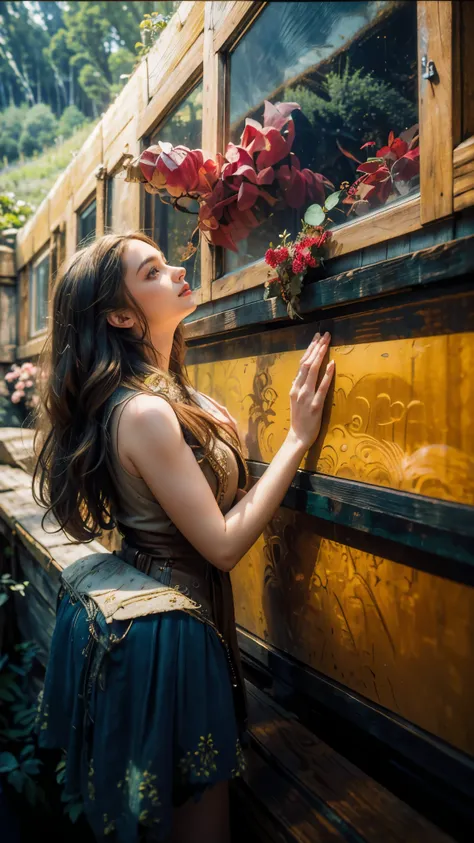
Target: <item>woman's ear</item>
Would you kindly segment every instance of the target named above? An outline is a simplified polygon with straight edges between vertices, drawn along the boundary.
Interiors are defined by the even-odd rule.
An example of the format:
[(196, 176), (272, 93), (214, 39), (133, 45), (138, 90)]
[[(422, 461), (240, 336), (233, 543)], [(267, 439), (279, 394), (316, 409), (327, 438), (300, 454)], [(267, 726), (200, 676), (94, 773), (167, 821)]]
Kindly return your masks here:
[(129, 313), (125, 311), (121, 312), (114, 312), (107, 315), (107, 320), (112, 327), (123, 328), (131, 328), (135, 323), (135, 318)]

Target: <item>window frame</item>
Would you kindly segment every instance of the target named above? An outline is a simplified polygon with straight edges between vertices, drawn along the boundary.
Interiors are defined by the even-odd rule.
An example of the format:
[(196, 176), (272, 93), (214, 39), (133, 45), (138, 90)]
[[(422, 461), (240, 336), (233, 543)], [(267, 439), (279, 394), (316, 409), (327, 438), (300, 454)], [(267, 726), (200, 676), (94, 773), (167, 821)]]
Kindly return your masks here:
[[(417, 12), (420, 145), (420, 192), (416, 196), (338, 227), (329, 256), (338, 256), (408, 234), (421, 228), (426, 224), (453, 213), (453, 156), (456, 131), (452, 85), (454, 73), (455, 49), (453, 9), (454, 4), (449, 0), (417, 0)], [(208, 137), (215, 142), (210, 146), (217, 151), (224, 152), (224, 130), (228, 98), (221, 95), (222, 90), (226, 90), (225, 69), (228, 55), (233, 51), (247, 30), (266, 7), (267, 2), (255, 3), (236, 2), (214, 13), (206, 8), (205, 23), (205, 41), (212, 32), (212, 49), (209, 45), (204, 60), (205, 91), (210, 88), (209, 96), (216, 113), (213, 132), (209, 131)], [(263, 259), (218, 277), (208, 268), (210, 292), (209, 298), (213, 300), (263, 284), (267, 277), (267, 267)], [(427, 54), (439, 70), (441, 84), (436, 85), (422, 78), (421, 58)], [(432, 165), (433, 158), (438, 163), (435, 169)], [(215, 259), (208, 264), (215, 266)], [(205, 4), (211, 7), (217, 4)]]
[(76, 212), (76, 248), (81, 248), (83, 244), (81, 234), (81, 220), (86, 211), (88, 211), (93, 204), (95, 207), (96, 220), (95, 225), (95, 232), (94, 236), (97, 237), (99, 220), (100, 204), (98, 200), (97, 191), (94, 191)]
[(29, 303), (28, 322), (28, 338), (33, 339), (47, 333), (47, 326), (48, 314), (46, 311), (46, 320), (44, 325), (38, 328), (36, 323), (37, 315), (37, 271), (39, 266), (46, 260), (48, 260), (47, 293), (47, 310), (49, 303), (49, 295), (51, 284), (51, 244), (49, 241), (31, 262), (28, 268), (28, 299)]
[[(420, 168), (420, 192), (414, 196), (338, 227), (329, 252), (330, 257), (343, 255), (421, 230), (426, 225), (447, 216), (474, 203), (474, 145), (469, 138), (460, 144), (461, 128), (461, 108), (456, 101), (463, 27), (460, 23), (460, 9), (454, 0), (417, 0), (418, 78), (421, 163)], [(166, 40), (153, 58), (152, 76), (157, 73), (148, 104), (138, 118), (138, 135), (143, 151), (156, 129), (202, 77), (203, 81), (203, 149), (211, 154), (224, 151), (226, 142), (225, 130), (228, 108), (228, 75), (226, 69), (229, 56), (268, 4), (269, 0), (228, 0), (224, 2), (190, 4), (181, 29), (174, 40), (177, 56), (172, 55)], [(262, 258), (237, 270), (219, 275), (224, 250), (211, 245), (201, 237), (201, 287), (196, 290), (196, 303), (201, 304), (261, 285), (267, 278), (268, 268)], [(423, 78), (421, 60), (424, 55), (434, 62), (440, 76), (440, 85)], [(141, 203), (141, 226), (146, 229), (149, 219), (149, 197), (146, 193)]]

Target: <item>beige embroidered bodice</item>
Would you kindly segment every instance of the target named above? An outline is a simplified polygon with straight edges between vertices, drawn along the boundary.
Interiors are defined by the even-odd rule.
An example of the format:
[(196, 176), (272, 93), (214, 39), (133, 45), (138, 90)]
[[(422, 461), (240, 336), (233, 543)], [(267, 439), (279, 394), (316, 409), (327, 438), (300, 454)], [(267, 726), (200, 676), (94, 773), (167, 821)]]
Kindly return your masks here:
[[(195, 552), (165, 512), (143, 479), (132, 474), (123, 466), (118, 453), (118, 432), (121, 416), (125, 406), (137, 393), (129, 390), (121, 390), (117, 396), (112, 398), (112, 408), (109, 407), (108, 418), (109, 439), (108, 467), (117, 492), (119, 508), (114, 514), (120, 530), (129, 543), (150, 551), (158, 547), (169, 548), (169, 558), (182, 556), (187, 557)], [(211, 459), (200, 459), (198, 463), (215, 496), (221, 510), (224, 514), (231, 508), (238, 488), (245, 486), (247, 478), (245, 465), (240, 456), (229, 444), (219, 439), (214, 448)], [(207, 396), (190, 389), (194, 399), (200, 407), (218, 419), (226, 421), (219, 409)], [(195, 456), (201, 456), (198, 449)], [(185, 432), (185, 438), (191, 435)]]

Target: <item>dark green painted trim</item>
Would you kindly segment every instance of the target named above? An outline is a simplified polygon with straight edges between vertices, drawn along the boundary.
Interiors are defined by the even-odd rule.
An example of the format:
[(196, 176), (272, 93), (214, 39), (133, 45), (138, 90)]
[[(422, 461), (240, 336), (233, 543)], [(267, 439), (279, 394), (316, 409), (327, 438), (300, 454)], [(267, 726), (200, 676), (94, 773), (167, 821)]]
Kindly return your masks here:
[(288, 351), (305, 349), (316, 331), (331, 331), (333, 346), (341, 346), (376, 343), (391, 340), (410, 339), (470, 332), (474, 332), (474, 287), (465, 283), (457, 284), (451, 281), (449, 285), (438, 291), (435, 298), (428, 298), (425, 291), (414, 291), (399, 297), (391, 296), (372, 305), (356, 303), (351, 313), (344, 313), (342, 309), (318, 314), (312, 322), (301, 323), (260, 325), (255, 324), (251, 333), (248, 325), (242, 326), (239, 335), (231, 334), (232, 326), (230, 322), (227, 327), (227, 336), (210, 337), (191, 344), (186, 355), (186, 364), (211, 363), (215, 361), (282, 353)]
[[(368, 266), (353, 269), (309, 284), (304, 288), (301, 300), (301, 315), (310, 315), (315, 311), (418, 287), (423, 287), (445, 280), (463, 277), (474, 271), (474, 235), (464, 237)], [(198, 319), (186, 325), (186, 338), (191, 340), (248, 326), (288, 319), (285, 307), (279, 298), (255, 302)]]
[(272, 686), (272, 697), (287, 708), (291, 708), (291, 697), (301, 695), (328, 709), (334, 714), (343, 718), (373, 737), (389, 746), (398, 753), (470, 799), (474, 799), (474, 759), (412, 723), (364, 697), (282, 652), (238, 626), (238, 642), (245, 664), (263, 670)]
[[(312, 516), (318, 521), (314, 531), (333, 540), (381, 555), (417, 569), (470, 585), (474, 585), (474, 508), (455, 503), (328, 476), (299, 470), (281, 505)], [(257, 479), (263, 474), (267, 464), (248, 461), (250, 475)]]

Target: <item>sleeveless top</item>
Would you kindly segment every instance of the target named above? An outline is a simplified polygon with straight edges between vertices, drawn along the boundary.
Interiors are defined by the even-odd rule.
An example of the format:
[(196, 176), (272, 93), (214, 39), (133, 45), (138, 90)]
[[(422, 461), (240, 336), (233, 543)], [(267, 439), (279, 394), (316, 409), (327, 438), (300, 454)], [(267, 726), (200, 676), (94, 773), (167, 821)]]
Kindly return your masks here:
[[(237, 719), (246, 728), (247, 714), (246, 696), (236, 632), (231, 581), (229, 573), (219, 569), (203, 557), (178, 529), (165, 512), (143, 479), (131, 474), (122, 464), (118, 451), (118, 432), (121, 415), (126, 404), (141, 391), (120, 386), (106, 402), (103, 418), (103, 424), (108, 440), (106, 455), (107, 466), (118, 497), (118, 507), (113, 514), (122, 538), (122, 550), (113, 552), (137, 569), (192, 600), (199, 608), (188, 611), (213, 627), (225, 648), (229, 665)], [(231, 508), (238, 488), (244, 488), (248, 480), (248, 470), (244, 459), (223, 433), (214, 443), (209, 458), (205, 458), (200, 443), (186, 427), (180, 423), (184, 438), (190, 446), (223, 514)], [(217, 419), (227, 421), (216, 405), (205, 395), (187, 387), (198, 405)], [(162, 397), (169, 397), (170, 392), (164, 387), (153, 390)], [(169, 610), (179, 607), (171, 598)]]
[[(196, 553), (165, 512), (143, 479), (132, 474), (123, 466), (118, 453), (118, 430), (121, 416), (126, 404), (139, 392), (122, 386), (108, 400), (104, 416), (104, 426), (108, 428), (109, 446), (107, 457), (108, 468), (118, 496), (118, 510), (114, 513), (120, 532), (129, 544), (137, 545), (144, 550), (155, 550), (160, 546), (169, 552), (169, 558), (188, 557)], [(227, 442), (221, 439), (216, 442), (209, 460), (204, 458), (200, 444), (190, 432), (182, 426), (184, 438), (192, 447), (199, 465), (224, 515), (232, 506), (238, 488), (246, 487), (248, 476), (246, 464), (238, 452)], [(217, 419), (227, 421), (211, 399), (193, 389), (187, 388), (202, 409), (211, 414)], [(166, 389), (159, 389), (156, 393), (166, 398)]]

